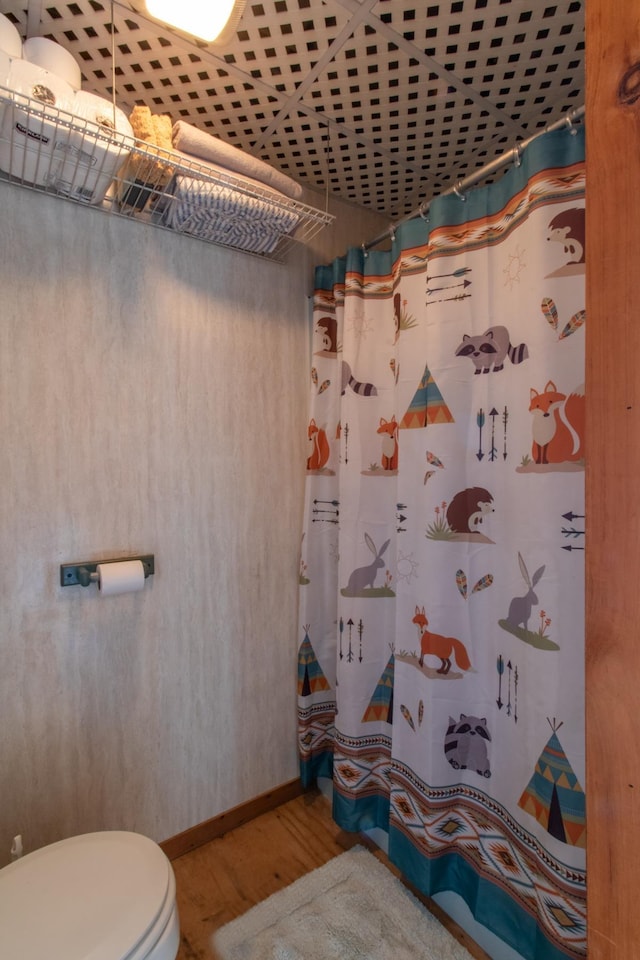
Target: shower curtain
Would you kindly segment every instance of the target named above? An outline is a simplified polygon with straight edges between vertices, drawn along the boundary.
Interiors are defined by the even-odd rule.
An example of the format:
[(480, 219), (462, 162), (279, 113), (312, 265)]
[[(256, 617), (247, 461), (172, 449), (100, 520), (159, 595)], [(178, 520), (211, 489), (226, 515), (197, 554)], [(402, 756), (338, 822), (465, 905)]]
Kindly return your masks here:
[(355, 250), (316, 271), (310, 387), (305, 517), (300, 564), (300, 626), (298, 658), (299, 744), (303, 783), (332, 778), (334, 818), (347, 831), (384, 829), (390, 858), (424, 895), (453, 890), (466, 901), (475, 918), (529, 960), (553, 960), (586, 956), (583, 619), (584, 497), (584, 130), (568, 127), (541, 135), (520, 153), (496, 183), (435, 198), (428, 212), (398, 227), (389, 252)]

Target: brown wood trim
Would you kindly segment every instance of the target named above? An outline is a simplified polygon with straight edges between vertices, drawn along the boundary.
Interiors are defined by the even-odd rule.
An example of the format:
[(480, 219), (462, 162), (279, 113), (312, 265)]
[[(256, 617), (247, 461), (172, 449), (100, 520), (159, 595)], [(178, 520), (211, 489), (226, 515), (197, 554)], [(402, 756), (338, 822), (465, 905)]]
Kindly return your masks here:
[(640, 105), (637, 101), (640, 58), (637, 0), (590, 0), (586, 3), (587, 235), (586, 415), (587, 427), (586, 519), (586, 646), (587, 950), (589, 960), (619, 960), (640, 956), (640, 913), (637, 894), (640, 881), (640, 741), (636, 714), (640, 671), (639, 625), (640, 619), (640, 512), (638, 508), (638, 479), (640, 475), (640, 378), (635, 360), (640, 349), (640, 325), (638, 321), (638, 234), (640, 219)]
[(160, 843), (161, 848), (169, 859), (173, 860), (221, 836), (231, 830), (303, 794), (304, 790), (300, 780), (296, 778), (231, 809), (184, 831)]

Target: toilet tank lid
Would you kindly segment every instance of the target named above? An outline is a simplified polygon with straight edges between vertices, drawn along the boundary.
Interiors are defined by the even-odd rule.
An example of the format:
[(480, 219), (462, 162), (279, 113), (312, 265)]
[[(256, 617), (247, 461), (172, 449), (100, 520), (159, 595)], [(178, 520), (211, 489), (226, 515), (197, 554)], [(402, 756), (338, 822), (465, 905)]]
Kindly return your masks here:
[(19, 957), (23, 960), (109, 960), (126, 957), (156, 922), (168, 897), (174, 897), (175, 883), (170, 863), (158, 845), (140, 834), (122, 831), (108, 831), (81, 835), (41, 848), (0, 870), (0, 957)]

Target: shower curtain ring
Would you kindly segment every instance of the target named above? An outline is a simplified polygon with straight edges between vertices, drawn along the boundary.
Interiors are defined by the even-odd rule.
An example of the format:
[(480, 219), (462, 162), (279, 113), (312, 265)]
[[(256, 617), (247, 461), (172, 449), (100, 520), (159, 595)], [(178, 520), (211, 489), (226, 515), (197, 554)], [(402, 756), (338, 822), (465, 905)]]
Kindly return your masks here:
[(392, 242), (395, 242), (396, 237), (395, 228), (395, 227), (392, 223), (389, 227), (389, 236)]
[(462, 181), (460, 181), (453, 187), (453, 191), (458, 198), (462, 201), (466, 201), (466, 197), (461, 191), (461, 185)]
[(515, 145), (512, 152), (513, 154), (513, 163), (516, 168), (521, 165), (521, 149), (519, 145)]
[(363, 255), (364, 259), (368, 258), (368, 250), (364, 242), (361, 244), (361, 248)]
[(567, 125), (572, 136), (575, 136), (577, 133), (577, 127), (574, 125), (573, 120), (571, 115), (566, 115), (565, 121)]
[(423, 201), (419, 207), (419, 215), (425, 222), (429, 222), (429, 204), (427, 201)]

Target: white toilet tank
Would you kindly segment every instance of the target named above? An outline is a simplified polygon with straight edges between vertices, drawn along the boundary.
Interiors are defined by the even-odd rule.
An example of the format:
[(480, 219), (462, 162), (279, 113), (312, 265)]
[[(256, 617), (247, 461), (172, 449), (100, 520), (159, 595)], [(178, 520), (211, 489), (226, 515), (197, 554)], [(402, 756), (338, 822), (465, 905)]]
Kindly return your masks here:
[(157, 844), (142, 835), (128, 832), (109, 831), (81, 835), (41, 848), (0, 870), (0, 957), (15, 960), (143, 960), (175, 960), (179, 944), (179, 928), (175, 894), (175, 879), (170, 862)]

